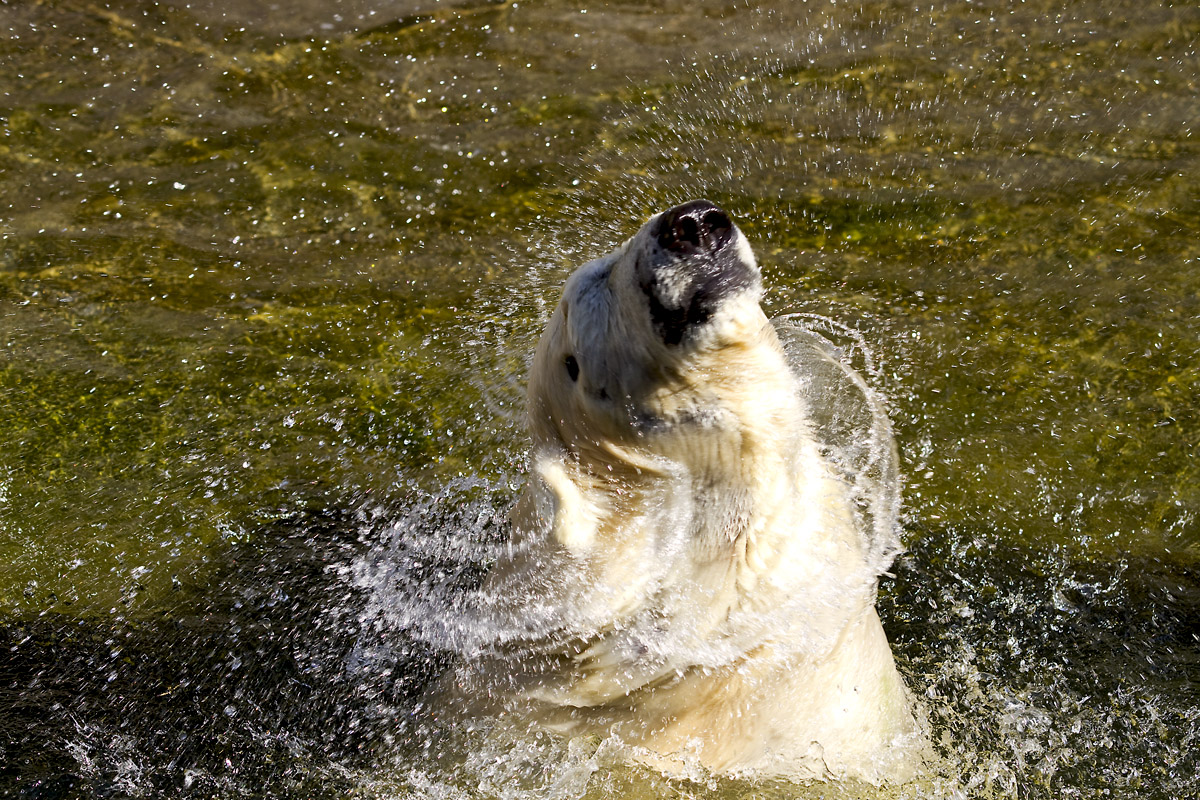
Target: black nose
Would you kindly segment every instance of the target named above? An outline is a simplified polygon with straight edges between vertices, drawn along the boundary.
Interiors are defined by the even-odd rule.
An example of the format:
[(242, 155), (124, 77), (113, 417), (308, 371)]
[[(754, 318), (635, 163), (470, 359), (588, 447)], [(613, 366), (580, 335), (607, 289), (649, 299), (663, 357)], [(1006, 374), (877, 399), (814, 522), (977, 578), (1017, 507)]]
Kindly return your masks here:
[(670, 209), (660, 217), (655, 233), (659, 246), (682, 257), (717, 252), (731, 240), (733, 225), (727, 213), (707, 200), (697, 200)]
[(730, 246), (735, 239), (735, 228), (727, 213), (706, 200), (698, 200), (672, 208), (658, 216), (648, 231), (657, 247), (636, 260), (635, 268), (638, 284), (647, 297), (650, 318), (664, 343), (677, 346), (693, 331), (708, 323), (728, 299), (747, 290), (760, 291), (758, 272), (744, 248)]

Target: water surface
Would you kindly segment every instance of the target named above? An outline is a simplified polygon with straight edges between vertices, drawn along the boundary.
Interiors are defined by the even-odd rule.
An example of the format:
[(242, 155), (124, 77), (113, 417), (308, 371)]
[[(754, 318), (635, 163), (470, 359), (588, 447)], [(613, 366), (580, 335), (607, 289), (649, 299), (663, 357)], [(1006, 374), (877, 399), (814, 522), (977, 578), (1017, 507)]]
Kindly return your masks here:
[(729, 209), (757, 248), (773, 313), (816, 313), (854, 327), (872, 348), (874, 385), (889, 398), (905, 479), (904, 554), (881, 587), (881, 612), (909, 684), (926, 704), (943, 762), (912, 795), (942, 797), (1182, 797), (1194, 790), (1200, 705), (1200, 466), (1200, 283), (1199, 10), (1189, 3), (767, 3), (353, 2), (49, 2), (0, 5), (0, 787), (21, 797), (170, 796), (710, 797), (871, 795), (866, 788), (677, 782), (624, 765), (599, 742), (520, 741), (490, 750), (424, 724), (412, 698), (443, 665), (442, 655), (374, 624), (361, 566), (397, 552), (397, 541), (487, 542), (523, 479), (522, 380), (532, 345), (571, 267), (616, 245), (653, 211), (702, 195)]

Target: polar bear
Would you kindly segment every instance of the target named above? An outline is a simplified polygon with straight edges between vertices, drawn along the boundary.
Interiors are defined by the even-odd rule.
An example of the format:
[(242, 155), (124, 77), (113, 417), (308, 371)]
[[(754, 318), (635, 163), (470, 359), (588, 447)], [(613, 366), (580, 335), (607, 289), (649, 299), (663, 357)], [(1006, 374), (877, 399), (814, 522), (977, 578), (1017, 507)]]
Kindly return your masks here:
[(572, 275), (535, 352), (527, 392), (532, 443), (531, 476), (511, 515), (512, 537), (481, 590), (492, 616), (495, 640), (456, 674), (457, 691), (564, 733), (613, 733), (652, 764), (672, 774), (700, 767), (712, 773), (799, 778), (857, 778), (875, 783), (905, 779), (917, 762), (923, 736), (873, 605), (877, 580), (852, 517), (846, 486), (825, 460), (807, 415), (805, 398), (772, 326), (761, 309), (762, 279), (748, 242), (726, 213), (708, 201), (693, 201), (656, 215), (617, 250), (582, 266)]

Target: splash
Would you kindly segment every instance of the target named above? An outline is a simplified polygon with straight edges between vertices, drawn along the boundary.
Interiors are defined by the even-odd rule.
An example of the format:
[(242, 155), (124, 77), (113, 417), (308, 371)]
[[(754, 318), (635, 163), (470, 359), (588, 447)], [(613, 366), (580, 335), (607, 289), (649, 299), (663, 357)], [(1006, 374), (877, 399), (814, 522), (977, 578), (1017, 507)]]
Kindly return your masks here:
[[(496, 561), (520, 557), (510, 536), (507, 510), (521, 476), (511, 472), (493, 480), (465, 476), (434, 492), (409, 487), (410, 501), (399, 517), (370, 527), (366, 550), (345, 572), (345, 578), (368, 597), (360, 618), (361, 637), (347, 661), (351, 671), (362, 673), (420, 671), (429, 665), (474, 664), (501, 657), (512, 646), (562, 649), (566, 642), (599, 636), (606, 615), (589, 613), (591, 605), (607, 609), (606, 598), (569, 580), (537, 578), (546, 565), (529, 574), (528, 586), (517, 580), (484, 586), (484, 577)], [(873, 597), (876, 579), (898, 553), (899, 488), (895, 451), (884, 401), (855, 367), (875, 371), (875, 361), (864, 339), (854, 331), (822, 317), (794, 315), (775, 322), (800, 391), (813, 416), (819, 446), (845, 486), (853, 506), (854, 526), (862, 540), (863, 563), (848, 576), (813, 565), (812, 595), (788, 599), (781, 607), (751, 612), (724, 638), (703, 637), (705, 610), (681, 609), (671, 617), (687, 621), (671, 631), (652, 619), (632, 618), (614, 646), (646, 647), (653, 665), (690, 664), (718, 668), (731, 663), (761, 638), (787, 629), (789, 620), (838, 618), (847, 591), (866, 586)], [(484, 784), (497, 779), (497, 764), (507, 764), (521, 752), (536, 749), (539, 773), (554, 774), (550, 796), (580, 796), (592, 772), (629, 760), (631, 749), (616, 740), (574, 735), (560, 738), (485, 718), (467, 724), (487, 741), (462, 747), (472, 771), (485, 773)], [(660, 486), (648, 493), (645, 514), (661, 518), (654, 527), (667, 531), (664, 548), (654, 556), (668, 564), (688, 551), (677, 539), (689, 530), (688, 518), (704, 511), (685, 501), (684, 478), (666, 470)], [(820, 630), (787, 635), (788, 647), (803, 653), (829, 647)], [(418, 705), (437, 718), (442, 695), (432, 675)], [(480, 752), (497, 753), (492, 761), (480, 763)]]
[(863, 373), (875, 381), (880, 378), (876, 359), (864, 336), (853, 328), (819, 314), (797, 313), (777, 318), (775, 326), (801, 384), (827, 458), (837, 469), (849, 488), (858, 527), (868, 554), (868, 565), (877, 574), (885, 572), (901, 549), (900, 538), (901, 484), (896, 447), (884, 397), (870, 385)]

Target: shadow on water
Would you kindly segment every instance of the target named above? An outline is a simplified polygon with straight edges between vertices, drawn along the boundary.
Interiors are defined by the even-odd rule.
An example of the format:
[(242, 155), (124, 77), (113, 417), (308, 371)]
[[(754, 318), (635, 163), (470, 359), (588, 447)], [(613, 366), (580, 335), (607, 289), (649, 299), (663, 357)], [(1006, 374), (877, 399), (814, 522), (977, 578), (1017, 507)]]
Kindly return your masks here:
[[(4, 659), (0, 662), (0, 702), (6, 710), (0, 722), (7, 768), (0, 779), (0, 794), (23, 797), (97, 797), (180, 792), (187, 796), (250, 794), (293, 797), (336, 796), (352, 787), (351, 770), (371, 764), (379, 747), (391, 752), (429, 741), (409, 742), (420, 722), (414, 698), (451, 662), (449, 654), (392, 630), (385, 659), (377, 659), (371, 671), (348, 669), (354, 649), (363, 643), (365, 597), (343, 575), (376, 537), (371, 530), (385, 524), (383, 516), (319, 511), (283, 519), (256, 533), (254, 542), (234, 549), (206, 585), (178, 586), (172, 610), (128, 622), (48, 614), (6, 626), (3, 632)], [(467, 587), (477, 575), (454, 565), (459, 580)], [(440, 567), (429, 563), (427, 577)]]
[[(1114, 564), (1082, 561), (1063, 553), (1004, 547), (1004, 537), (929, 530), (893, 568), (897, 580), (887, 585), (879, 607), (895, 649), (933, 717), (938, 751), (968, 794), (993, 792), (1001, 796), (1040, 796), (1069, 787), (1070, 796), (1089, 796), (1107, 791), (1165, 798), (1193, 783), (1198, 767), (1195, 744), (1200, 740), (1200, 574), (1192, 564), (1132, 556)], [(1101, 765), (1123, 765), (1118, 772)]]
[[(478, 539), (480, 505), (463, 496), (460, 507), (434, 503), (418, 529), (397, 529), (395, 512), (311, 512), (278, 521), (232, 552), (207, 586), (179, 585), (173, 610), (127, 623), (47, 614), (5, 626), (0, 674), (5, 770), (0, 773), (0, 794), (13, 797), (212, 796), (334, 797), (352, 793), (407, 794), (428, 780), (446, 788), (460, 782), (464, 754), (430, 716), (421, 694), (452, 664), (453, 655), (396, 626), (375, 627), (371, 588), (350, 577), (362, 560), (408, 548), (406, 596), (440, 597), (475, 586), (486, 565), (480, 560), (431, 556), (439, 551), (404, 537), (471, 528)], [(1186, 787), (1194, 779), (1200, 729), (1200, 575), (1189, 565), (1130, 556), (1115, 571), (1056, 553), (1004, 547), (1002, 537), (929, 530), (895, 566), (879, 605), (897, 656), (934, 723), (943, 779), (971, 796), (1035, 796), (1065, 784), (1080, 796), (1115, 788), (1147, 797), (1172, 797), (1156, 787)], [(368, 774), (391, 774), (398, 763), (415, 772), (372, 790)], [(624, 784), (619, 772), (597, 780), (604, 797)], [(1119, 776), (1095, 764), (1124, 764)], [(535, 797), (548, 791), (534, 779)]]

